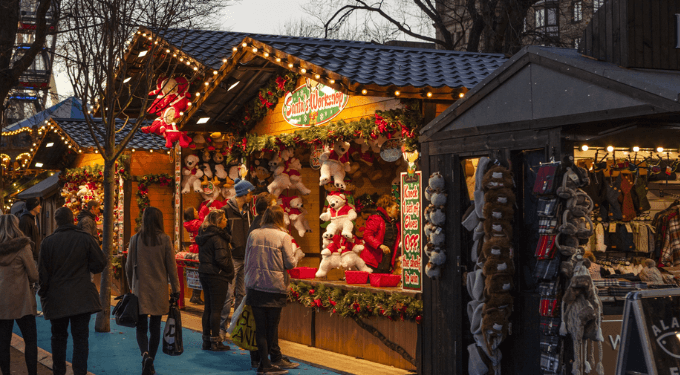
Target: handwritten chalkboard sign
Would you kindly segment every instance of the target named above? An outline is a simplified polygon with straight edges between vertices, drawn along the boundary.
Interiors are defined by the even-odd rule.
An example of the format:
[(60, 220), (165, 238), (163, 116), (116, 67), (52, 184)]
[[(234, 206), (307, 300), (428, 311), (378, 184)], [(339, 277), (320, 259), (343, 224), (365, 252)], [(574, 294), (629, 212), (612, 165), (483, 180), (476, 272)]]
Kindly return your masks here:
[(635, 292), (629, 293), (625, 302), (621, 346), (617, 362), (617, 375), (641, 374), (652, 375), (680, 375), (680, 289), (664, 289)]

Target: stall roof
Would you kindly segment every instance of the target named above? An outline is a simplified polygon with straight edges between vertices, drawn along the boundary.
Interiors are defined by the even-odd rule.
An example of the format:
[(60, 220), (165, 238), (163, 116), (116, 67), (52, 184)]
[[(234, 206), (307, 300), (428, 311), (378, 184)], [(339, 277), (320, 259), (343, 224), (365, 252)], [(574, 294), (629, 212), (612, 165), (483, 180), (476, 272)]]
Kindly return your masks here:
[(31, 127), (42, 123), (49, 118), (62, 118), (83, 119), (84, 115), (82, 109), (82, 103), (77, 97), (70, 97), (44, 110), (29, 118), (10, 125), (2, 131), (12, 131), (27, 127)]
[(25, 199), (38, 197), (45, 198), (49, 196), (58, 189), (58, 185), (59, 177), (60, 172), (57, 172), (33, 186), (16, 195), (17, 198), (21, 199)]
[(678, 100), (680, 92), (680, 76), (679, 72), (625, 69), (608, 62), (598, 61), (580, 54), (575, 50), (550, 47), (526, 46), (468, 93), (464, 99), (456, 102), (422, 129), (420, 141), (438, 140), (526, 129), (542, 129), (575, 124), (594, 134), (602, 130), (591, 125), (605, 121), (609, 123), (638, 121), (642, 119), (680, 123), (680, 104)]
[[(86, 148), (97, 147), (91, 136), (88, 126), (85, 120), (63, 119), (56, 118), (52, 120), (70, 137), (81, 147)], [(145, 134), (140, 130), (133, 137), (126, 148), (168, 150), (165, 146), (165, 142), (163, 138), (150, 134)], [(127, 135), (134, 125), (133, 121), (127, 123), (124, 129), (115, 134), (115, 138), (117, 143), (122, 141)], [(104, 135), (98, 132), (95, 132), (99, 141), (103, 142)], [(116, 122), (118, 126), (122, 126), (125, 122), (117, 118)], [(94, 118), (94, 122), (100, 123), (101, 119)]]

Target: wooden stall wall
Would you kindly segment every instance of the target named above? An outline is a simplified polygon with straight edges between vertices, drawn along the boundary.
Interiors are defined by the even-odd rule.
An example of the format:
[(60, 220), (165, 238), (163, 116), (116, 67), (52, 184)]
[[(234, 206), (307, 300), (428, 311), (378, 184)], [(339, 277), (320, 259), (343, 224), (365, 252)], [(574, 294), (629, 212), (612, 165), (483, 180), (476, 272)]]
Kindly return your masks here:
[[(144, 152), (138, 151), (130, 154), (130, 172), (131, 176), (141, 176), (149, 174), (159, 174), (163, 173), (174, 175), (174, 166), (172, 157), (166, 153), (156, 152)], [(150, 205), (159, 208), (163, 214), (163, 223), (165, 233), (169, 235), (171, 239), (174, 239), (174, 210), (173, 189), (170, 185), (162, 187), (158, 184), (150, 184), (148, 187), (149, 193)], [(131, 195), (130, 204), (128, 210), (131, 222), (131, 236), (137, 232), (135, 221), (139, 214), (139, 210), (136, 200), (136, 194), (138, 190), (138, 182), (132, 181), (130, 191), (125, 193)]]
[(104, 161), (103, 157), (99, 154), (91, 153), (85, 153), (83, 154), (79, 154), (76, 158), (74, 162), (71, 167), (74, 168), (81, 168), (87, 166), (93, 166), (97, 164), (104, 166)]

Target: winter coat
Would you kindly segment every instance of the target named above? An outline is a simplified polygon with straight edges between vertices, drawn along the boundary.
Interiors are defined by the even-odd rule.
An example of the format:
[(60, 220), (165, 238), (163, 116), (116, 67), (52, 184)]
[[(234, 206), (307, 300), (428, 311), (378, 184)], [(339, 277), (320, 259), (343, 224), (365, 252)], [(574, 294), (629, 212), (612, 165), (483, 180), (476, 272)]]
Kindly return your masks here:
[(244, 259), (245, 255), (245, 247), (248, 237), (250, 222), (250, 211), (244, 206), (244, 213), (241, 215), (236, 202), (232, 197), (222, 209), (225, 211), (225, 215), (228, 220), (228, 223), (226, 229), (231, 237), (231, 254), (234, 259)]
[(263, 215), (261, 214), (254, 217), (251, 224), (249, 228), (248, 235), (249, 236), (252, 231), (261, 227), (261, 220)]
[[(390, 220), (386, 212), (383, 208), (378, 208), (378, 213), (369, 217), (366, 222), (365, 226), (364, 235), (365, 249), (361, 252), (360, 257), (364, 260), (366, 264), (375, 268), (382, 262), (383, 252), (379, 245), (383, 244), (386, 228), (385, 220)], [(392, 255), (391, 266), (394, 267), (394, 262), (397, 256), (397, 249), (399, 248), (401, 236), (401, 228), (398, 222), (397, 224), (397, 236), (394, 248), (392, 249)]]
[(20, 216), (19, 227), (25, 236), (29, 237), (33, 243), (32, 248), (33, 258), (37, 263), (41, 244), (41, 237), (39, 229), (36, 224), (35, 217), (30, 211), (23, 211)]
[(209, 207), (204, 205), (199, 212), (199, 217), (195, 219), (186, 221), (183, 224), (184, 228), (189, 232), (191, 244), (189, 248), (189, 252), (197, 254), (199, 251), (195, 239), (205, 218), (209, 212)]
[(138, 297), (140, 315), (164, 315), (169, 313), (169, 295), (167, 284), (170, 283), (173, 293), (180, 291), (175, 256), (171, 241), (168, 235), (164, 233), (160, 234), (156, 246), (145, 245), (139, 233), (131, 238), (125, 268), (128, 283), (131, 287), (132, 293)]
[(221, 276), (224, 277), (225, 281), (230, 282), (234, 279), (234, 268), (229, 244), (230, 236), (224, 229), (211, 225), (200, 232), (196, 239), (199, 249), (199, 273)]
[(31, 248), (32, 244), (31, 240), (27, 237), (19, 237), (14, 239), (0, 243), (0, 320), (19, 319), (25, 315), (37, 315), (37, 309), (34, 291), (30, 284), (34, 283), (38, 281), (38, 271), (35, 265)]
[(289, 276), (286, 270), (296, 267), (298, 261), (294, 256), (293, 237), (285, 232), (271, 225), (266, 225), (251, 232), (246, 246), (245, 269), (245, 279), (246, 289), (258, 290), (264, 292), (285, 294), (288, 292)]
[(97, 290), (91, 279), (90, 273), (101, 273), (107, 265), (107, 259), (94, 238), (90, 234), (79, 230), (75, 225), (70, 224), (59, 227), (42, 242), (40, 252), (39, 270), (40, 296), (45, 319), (49, 320), (89, 313), (94, 313), (102, 310)]
[(78, 222), (77, 227), (81, 230), (91, 234), (95, 239), (95, 240), (99, 241), (99, 236), (97, 231), (97, 227), (95, 219), (95, 215), (89, 211), (85, 210), (81, 210), (79, 214), (77, 218), (78, 218)]

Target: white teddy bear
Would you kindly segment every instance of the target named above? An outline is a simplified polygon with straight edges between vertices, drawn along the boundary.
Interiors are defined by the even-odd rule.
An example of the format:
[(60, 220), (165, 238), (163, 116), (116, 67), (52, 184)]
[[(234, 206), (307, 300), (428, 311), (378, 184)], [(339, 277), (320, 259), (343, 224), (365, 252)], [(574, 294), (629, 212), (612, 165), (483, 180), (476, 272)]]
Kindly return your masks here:
[(190, 155), (185, 158), (185, 165), (183, 169), (182, 173), (184, 177), (182, 181), (182, 189), (181, 193), (184, 194), (188, 193), (192, 191), (199, 193), (202, 191), (200, 178), (203, 177), (203, 173), (197, 166), (200, 160), (197, 155)]
[(289, 176), (285, 173), (285, 168), (284, 161), (280, 155), (275, 155), (269, 162), (270, 169), (273, 174), (273, 181), (269, 184), (268, 189), (269, 192), (277, 197), (286, 189), (290, 188), (291, 182)]
[(305, 234), (311, 232), (311, 228), (306, 218), (307, 211), (303, 207), (303, 202), (301, 198), (297, 196), (293, 196), (289, 197), (282, 197), (279, 199), (279, 203), (284, 210), (284, 220), (286, 225), (290, 225), (292, 223), (295, 229), (297, 230), (300, 237), (304, 237)]
[(358, 217), (352, 206), (348, 205), (345, 195), (339, 192), (331, 192), (327, 198), (329, 206), (327, 211), (320, 215), (320, 219), (323, 221), (330, 221), (323, 236), (324, 240), (324, 244), (333, 238), (333, 236), (341, 232), (341, 235), (348, 239), (352, 239), (352, 233), (354, 225), (352, 221)]
[(321, 162), (320, 177), (320, 187), (330, 182), (332, 177), (335, 186), (343, 191), (346, 187), (344, 182), (345, 174), (351, 170), (349, 160), (349, 156), (348, 152), (350, 147), (350, 143), (338, 141), (334, 143), (332, 150), (322, 153), (318, 160)]
[(363, 259), (359, 256), (360, 252), (364, 250), (364, 246), (361, 240), (356, 239), (355, 242), (351, 242), (343, 237), (342, 240), (344, 242), (343, 247), (341, 251), (341, 265), (344, 269), (349, 270), (355, 268), (361, 271), (372, 273), (372, 269), (367, 266)]
[(294, 238), (292, 241), (292, 242), (294, 250), (294, 257), (296, 260), (296, 264), (299, 264), (299, 261), (303, 258), (304, 258), (306, 254), (303, 252), (295, 240)]
[(302, 167), (300, 160), (296, 158), (291, 158), (285, 162), (285, 169), (284, 173), (288, 175), (290, 183), (290, 188), (296, 189), (303, 195), (307, 195), (311, 193), (311, 190), (306, 187), (303, 183), (301, 177), (300, 171)]

